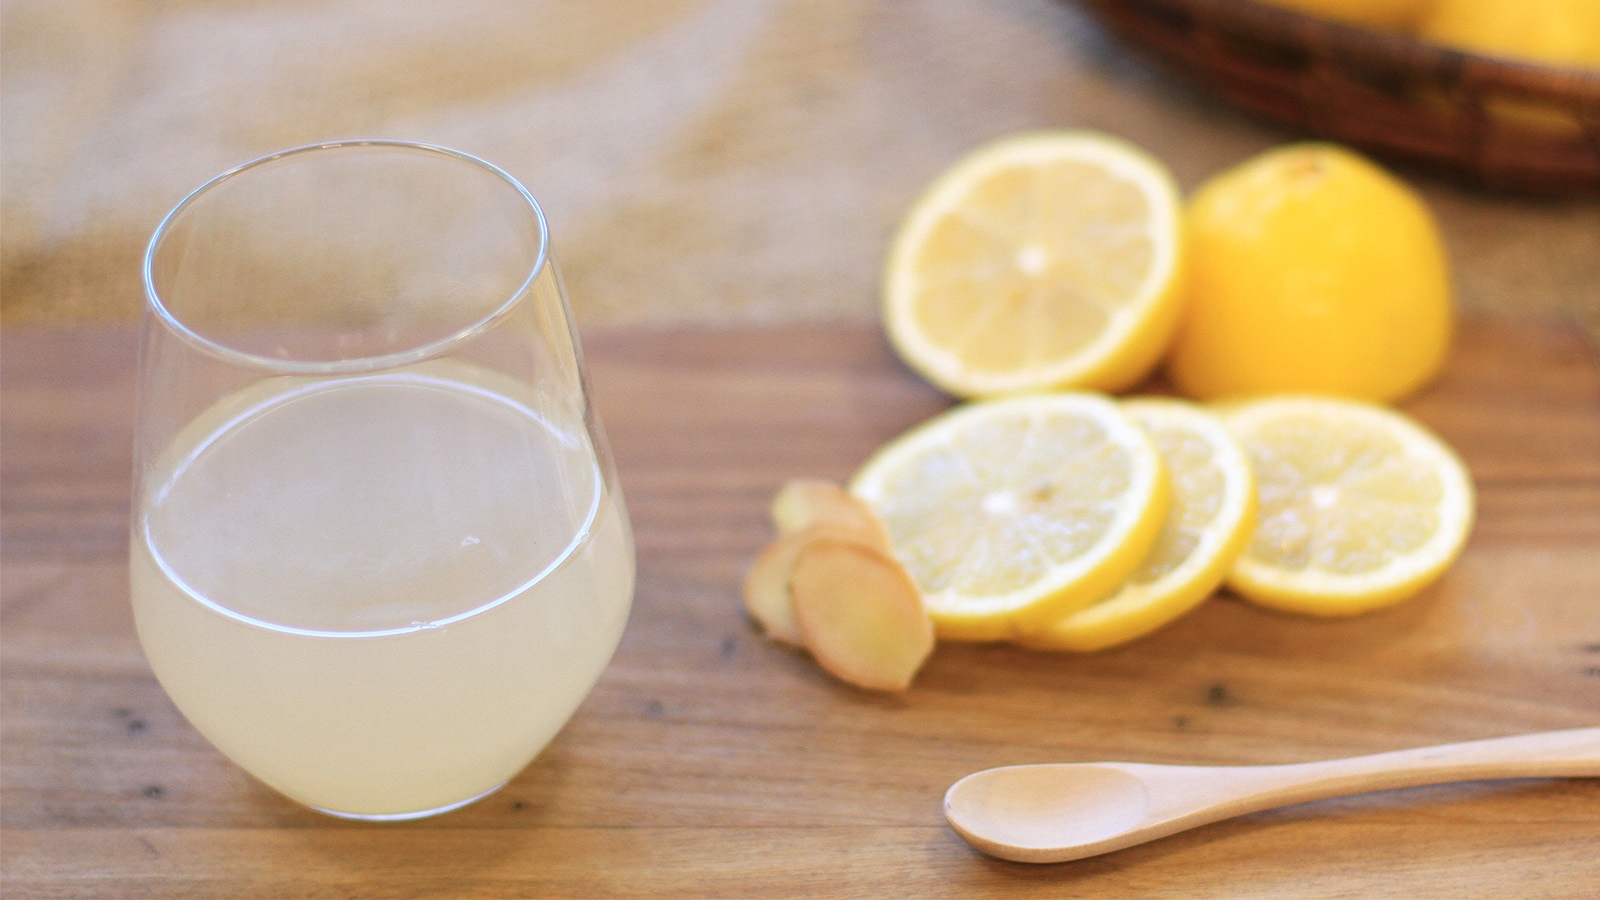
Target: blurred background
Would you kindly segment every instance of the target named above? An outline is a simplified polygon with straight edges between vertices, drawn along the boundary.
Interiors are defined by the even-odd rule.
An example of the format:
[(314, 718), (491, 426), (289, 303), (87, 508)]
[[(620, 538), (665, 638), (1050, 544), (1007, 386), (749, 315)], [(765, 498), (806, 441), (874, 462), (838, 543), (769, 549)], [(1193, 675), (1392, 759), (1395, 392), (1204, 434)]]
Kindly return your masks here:
[[(1070, 126), (1105, 130), (1138, 142), (1168, 163), (1185, 189), (1265, 148), (1305, 135), (1235, 109), (1120, 42), (1083, 7), (1063, 0), (383, 0), (4, 0), (0, 5), (0, 150), (3, 323), (133, 322), (140, 308), (138, 268), (145, 241), (165, 211), (211, 174), (286, 146), (339, 138), (392, 137), (445, 144), (488, 158), (524, 182), (545, 207), (575, 312), (581, 326), (646, 322), (757, 323), (875, 318), (880, 267), (889, 237), (912, 198), (944, 167), (989, 137), (1027, 128)], [(1461, 309), (1543, 317), (1594, 299), (1600, 283), (1600, 207), (1593, 200), (1530, 197), (1486, 191), (1404, 164), (1392, 166), (1433, 204), (1451, 251)]]

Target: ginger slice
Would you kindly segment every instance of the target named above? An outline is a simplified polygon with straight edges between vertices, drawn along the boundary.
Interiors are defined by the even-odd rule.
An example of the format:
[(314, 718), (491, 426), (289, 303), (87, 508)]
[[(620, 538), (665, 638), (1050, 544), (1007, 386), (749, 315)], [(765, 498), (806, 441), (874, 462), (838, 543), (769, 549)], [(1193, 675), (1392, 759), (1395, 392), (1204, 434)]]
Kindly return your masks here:
[(790, 595), (790, 580), (795, 561), (803, 549), (814, 540), (828, 538), (874, 546), (877, 538), (872, 531), (839, 524), (830, 523), (811, 525), (782, 534), (758, 555), (747, 572), (743, 587), (743, 597), (748, 613), (772, 640), (799, 647), (805, 644), (796, 620)]
[(825, 670), (848, 683), (870, 690), (899, 691), (907, 688), (935, 646), (934, 626), (922, 603), (920, 593), (903, 567), (886, 553), (855, 540), (820, 535), (804, 543), (793, 563), (788, 585), (794, 616), (807, 648)]
[(867, 504), (840, 486), (826, 480), (804, 478), (792, 480), (784, 484), (775, 497), (770, 508), (771, 517), (780, 534), (799, 532), (812, 525), (833, 524), (854, 528), (867, 533), (873, 546), (886, 551), (891, 547), (888, 531), (875, 511)]

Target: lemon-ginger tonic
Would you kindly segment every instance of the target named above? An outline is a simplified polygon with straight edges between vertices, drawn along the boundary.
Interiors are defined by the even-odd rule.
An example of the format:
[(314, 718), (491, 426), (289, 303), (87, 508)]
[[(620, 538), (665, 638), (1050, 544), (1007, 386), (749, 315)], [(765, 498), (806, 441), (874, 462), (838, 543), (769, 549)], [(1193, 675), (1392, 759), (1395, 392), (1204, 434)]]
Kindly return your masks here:
[(192, 421), (150, 469), (132, 532), (132, 598), (140, 639), (160, 683), (186, 717), (222, 751), (276, 790), (309, 806), (353, 818), (408, 818), (459, 806), (504, 784), (546, 746), (588, 692), (614, 652), (627, 617), (634, 580), (632, 540), (625, 512), (583, 430), (563, 431), (517, 396), (514, 383), (471, 365), (438, 361), (391, 372), (334, 379), (274, 378), (226, 398)]

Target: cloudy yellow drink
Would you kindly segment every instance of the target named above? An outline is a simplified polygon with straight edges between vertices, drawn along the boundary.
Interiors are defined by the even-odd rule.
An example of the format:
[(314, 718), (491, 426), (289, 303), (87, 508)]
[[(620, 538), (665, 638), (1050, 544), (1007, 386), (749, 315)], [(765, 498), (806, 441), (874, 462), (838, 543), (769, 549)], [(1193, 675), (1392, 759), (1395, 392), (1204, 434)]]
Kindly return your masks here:
[(227, 755), (275, 789), (311, 807), (352, 816), (406, 818), (471, 801), (510, 779), (549, 742), (585, 696), (614, 652), (630, 608), (634, 574), (632, 539), (619, 496), (599, 471), (587, 433), (566, 431), (519, 399), (511, 381), (460, 363), (432, 363), (397, 372), (335, 379), (273, 378), (226, 399), (190, 423), (148, 471), (133, 533), (132, 594), (140, 638), (159, 681), (190, 721)]

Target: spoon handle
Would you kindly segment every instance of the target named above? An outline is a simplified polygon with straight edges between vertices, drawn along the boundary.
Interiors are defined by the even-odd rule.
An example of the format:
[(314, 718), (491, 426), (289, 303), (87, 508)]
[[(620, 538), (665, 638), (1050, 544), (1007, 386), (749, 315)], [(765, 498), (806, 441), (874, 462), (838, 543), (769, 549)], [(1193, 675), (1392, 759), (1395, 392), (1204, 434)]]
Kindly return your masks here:
[(1582, 728), (1520, 735), (1408, 749), (1340, 759), (1281, 765), (1206, 768), (1211, 775), (1197, 797), (1192, 778), (1195, 767), (1171, 766), (1128, 766), (1148, 782), (1168, 781), (1185, 784), (1187, 797), (1169, 809), (1151, 808), (1148, 822), (1173, 816), (1193, 825), (1269, 808), (1358, 793), (1449, 782), (1505, 778), (1600, 777), (1600, 728)]

